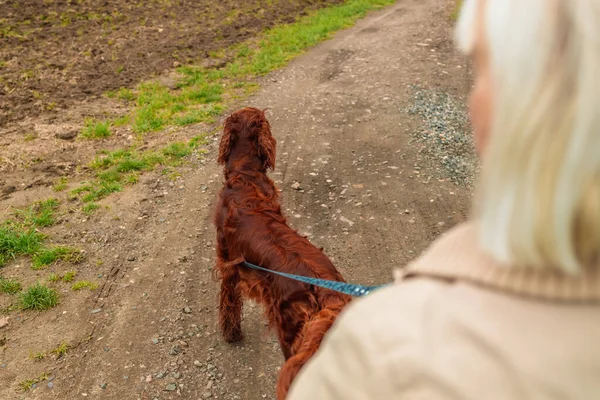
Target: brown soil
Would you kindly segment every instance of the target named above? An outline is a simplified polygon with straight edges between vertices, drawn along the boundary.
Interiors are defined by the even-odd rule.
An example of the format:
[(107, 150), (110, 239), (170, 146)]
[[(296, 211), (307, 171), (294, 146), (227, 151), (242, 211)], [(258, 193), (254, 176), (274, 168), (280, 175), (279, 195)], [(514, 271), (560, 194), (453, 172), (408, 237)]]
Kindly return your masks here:
[(178, 65), (201, 61), (211, 52), (243, 40), (277, 23), (292, 21), (309, 10), (341, 2), (341, 0), (280, 0), (274, 1), (252, 0), (188, 1), (180, 0), (136, 1), (132, 0), (106, 1), (7, 0), (0, 3), (0, 126), (44, 113), (58, 114), (73, 104), (99, 96), (108, 90), (131, 86), (143, 79)]
[[(50, 284), (61, 293), (61, 305), (42, 313), (9, 311), (8, 326), (0, 328), (0, 399), (96, 398), (101, 399), (274, 399), (274, 387), (282, 357), (275, 338), (267, 332), (260, 308), (245, 304), (244, 341), (236, 346), (225, 344), (216, 328), (217, 283), (210, 277), (215, 258), (212, 207), (221, 184), (221, 170), (215, 163), (217, 136), (212, 139), (207, 156), (193, 155), (174, 180), (157, 173), (145, 174), (137, 185), (101, 201), (102, 209), (90, 218), (75, 210), (65, 210), (58, 224), (44, 231), (54, 243), (75, 246), (85, 251), (86, 258), (77, 265), (58, 263), (41, 271), (32, 271), (28, 259), (19, 259), (2, 269), (2, 276), (18, 278), (24, 285), (47, 280), (49, 274), (77, 269), (77, 278), (99, 282), (99, 289), (74, 292), (67, 283)], [(348, 281), (367, 284), (390, 282), (393, 268), (404, 265), (422, 251), (437, 235), (465, 218), (470, 202), (470, 188), (451, 183), (436, 158), (423, 159), (419, 142), (413, 142), (410, 135), (423, 129), (421, 117), (408, 113), (414, 92), (412, 85), (439, 90), (464, 100), (469, 84), (466, 61), (452, 49), (450, 7), (447, 0), (405, 0), (373, 14), (263, 80), (260, 92), (242, 104), (271, 109), (268, 113), (278, 144), (277, 168), (272, 176), (283, 191), (283, 207), (292, 225), (325, 250)], [(4, 142), (15, 152), (37, 154), (34, 148), (53, 147), (52, 153), (42, 161), (3, 174), (4, 186), (0, 186), (0, 219), (10, 214), (10, 205), (22, 206), (55, 194), (45, 183), (68, 170), (91, 151), (74, 142), (54, 138), (54, 133), (68, 131), (56, 121), (69, 121), (62, 116), (37, 127), (40, 136), (36, 140)], [(214, 125), (196, 127), (162, 133), (155, 141), (185, 138), (215, 129)], [(51, 379), (24, 393), (18, 392), (18, 383), (46, 372)], [(73, 348), (59, 360), (49, 352), (61, 342), (68, 342)], [(128, 141), (126, 132), (107, 143), (116, 147)], [(29, 356), (37, 352), (49, 353), (43, 361), (34, 361)], [(10, 296), (0, 295), (0, 308), (14, 300)], [(186, 36), (197, 29), (189, 18)], [(304, 191), (293, 190), (292, 183), (299, 182)]]

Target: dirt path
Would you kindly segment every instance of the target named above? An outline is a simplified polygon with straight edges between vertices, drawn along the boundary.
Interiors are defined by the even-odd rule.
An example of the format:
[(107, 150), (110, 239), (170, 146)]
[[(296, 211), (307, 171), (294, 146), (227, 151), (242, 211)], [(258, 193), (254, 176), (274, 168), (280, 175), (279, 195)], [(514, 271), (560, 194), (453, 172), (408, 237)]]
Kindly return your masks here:
[[(216, 299), (218, 287), (211, 277), (214, 255), (211, 209), (221, 181), (221, 171), (216, 165), (213, 151), (206, 161), (186, 169), (175, 183), (155, 175), (144, 176), (139, 184), (102, 202), (110, 208), (89, 220), (69, 220), (56, 230), (80, 244), (97, 264), (97, 275), (103, 286), (95, 292), (82, 293), (77, 299), (40, 315), (12, 318), (8, 335), (15, 338), (4, 351), (3, 360), (10, 360), (0, 371), (0, 398), (46, 399), (50, 398), (155, 399), (274, 399), (274, 385), (282, 358), (274, 337), (267, 332), (260, 310), (247, 303), (244, 322), (245, 340), (239, 347), (225, 344), (216, 330)], [(372, 15), (263, 80), (263, 90), (244, 104), (271, 109), (268, 113), (278, 144), (277, 168), (272, 176), (283, 190), (284, 207), (294, 227), (305, 233), (328, 254), (349, 281), (370, 284), (390, 281), (392, 269), (413, 259), (437, 235), (465, 217), (470, 195), (469, 190), (440, 178), (440, 164), (419, 157), (420, 143), (411, 143), (410, 133), (421, 130), (422, 119), (408, 113), (415, 84), (438, 89), (462, 99), (468, 86), (465, 62), (452, 49), (446, 0), (405, 0)], [(57, 362), (48, 360), (37, 363), (22, 359), (35, 348), (47, 348), (63, 339), (81, 344)], [(53, 379), (24, 394), (15, 394), (16, 382), (49, 370)], [(293, 182), (299, 182), (303, 191), (291, 189)]]

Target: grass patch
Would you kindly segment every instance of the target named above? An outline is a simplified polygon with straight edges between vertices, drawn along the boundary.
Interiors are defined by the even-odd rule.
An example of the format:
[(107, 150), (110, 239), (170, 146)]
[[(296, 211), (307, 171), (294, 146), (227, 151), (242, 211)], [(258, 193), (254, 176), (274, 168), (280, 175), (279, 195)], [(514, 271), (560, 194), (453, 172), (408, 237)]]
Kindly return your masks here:
[(22, 255), (32, 255), (37, 253), (42, 246), (44, 236), (33, 228), (28, 228), (25, 230), (14, 224), (5, 223), (4, 226), (0, 225), (0, 267), (2, 266), (10, 260)]
[(59, 246), (52, 248), (46, 248), (42, 249), (36, 253), (32, 257), (32, 269), (37, 270), (45, 267), (51, 265), (60, 260), (70, 262), (75, 262), (79, 261), (80, 257), (80, 253), (78, 250), (68, 247)]
[(78, 291), (83, 289), (87, 289), (94, 290), (98, 288), (98, 284), (90, 281), (84, 281), (86, 280), (82, 281), (79, 281), (73, 284), (71, 288), (74, 291)]
[(41, 382), (49, 379), (49, 374), (47, 373), (43, 373), (38, 376), (38, 377), (31, 379), (29, 379), (19, 382), (19, 388), (21, 392), (26, 392), (37, 386), (37, 384)]
[(48, 281), (54, 283), (59, 282), (62, 278), (61, 276), (55, 273), (51, 273), (48, 277)]
[(94, 203), (87, 203), (89, 204), (85, 204), (82, 208), (83, 213), (87, 215), (92, 215), (96, 210), (100, 208), (100, 207), (98, 204)]
[(52, 353), (56, 355), (57, 359), (58, 359), (66, 355), (69, 349), (70, 349), (70, 345), (66, 342), (61, 342), (56, 348), (52, 350)]
[(10, 294), (15, 294), (21, 291), (22, 287), (21, 283), (16, 280), (11, 278), (7, 279), (0, 277), (0, 291), (1, 293)]
[(68, 178), (64, 177), (62, 177), (57, 180), (57, 181), (53, 186), (53, 190), (57, 192), (59, 192), (64, 191), (67, 187), (68, 182)]
[(62, 281), (67, 283), (72, 282), (77, 274), (77, 271), (67, 271), (62, 277)]
[(45, 353), (41, 352), (38, 352), (30, 354), (30, 358), (35, 361), (39, 361), (37, 362), (44, 360), (46, 356)]
[(53, 225), (55, 222), (55, 218), (54, 214), (59, 205), (58, 200), (51, 198), (46, 200), (37, 202), (25, 209), (17, 209), (14, 214), (22, 221), (24, 225), (36, 227), (45, 227)]
[(24, 310), (29, 310), (42, 311), (56, 306), (59, 302), (58, 293), (54, 290), (38, 283), (26, 289), (21, 295), (20, 300), (21, 308)]
[(93, 119), (88, 119), (85, 121), (85, 125), (80, 135), (82, 137), (88, 139), (97, 139), (106, 138), (111, 135), (109, 126), (111, 124), (107, 121), (97, 121)]

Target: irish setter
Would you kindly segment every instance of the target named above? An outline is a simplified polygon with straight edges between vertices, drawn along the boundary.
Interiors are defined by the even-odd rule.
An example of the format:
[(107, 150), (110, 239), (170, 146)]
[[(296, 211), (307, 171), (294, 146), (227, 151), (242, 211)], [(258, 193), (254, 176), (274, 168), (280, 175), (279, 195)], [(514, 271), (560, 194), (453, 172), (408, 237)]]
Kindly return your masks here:
[(278, 190), (266, 171), (275, 167), (276, 141), (271, 133), (270, 126), (263, 111), (255, 108), (243, 108), (226, 119), (219, 149), (218, 163), (224, 166), (224, 186), (220, 193), (215, 220), (217, 235), (217, 262), (216, 271), (221, 282), (219, 312), (220, 327), (226, 342), (236, 342), (242, 340), (241, 315), (243, 298), (254, 300), (264, 306), (270, 327), (275, 329), (286, 361), (281, 370), (277, 384), (277, 398), (281, 400), (285, 398), (292, 381), (306, 361), (316, 352), (323, 337), (345, 305), (350, 301), (350, 297), (339, 293), (305, 284), (272, 274), (251, 269), (241, 264), (243, 260), (276, 271), (332, 280), (343, 281), (342, 277), (325, 254), (287, 225), (279, 203)]

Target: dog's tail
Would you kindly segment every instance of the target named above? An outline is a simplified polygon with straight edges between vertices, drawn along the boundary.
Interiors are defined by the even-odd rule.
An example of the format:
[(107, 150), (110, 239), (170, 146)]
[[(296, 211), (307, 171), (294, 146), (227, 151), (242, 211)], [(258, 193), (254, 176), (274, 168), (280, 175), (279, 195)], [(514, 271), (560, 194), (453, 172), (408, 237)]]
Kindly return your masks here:
[(300, 347), (294, 356), (290, 357), (284, 364), (280, 372), (276, 388), (277, 400), (285, 400), (288, 391), (293, 381), (303, 366), (318, 349), (324, 336), (330, 328), (341, 311), (345, 303), (341, 302), (340, 306), (330, 307), (321, 310), (305, 325), (304, 332), (304, 336)]

